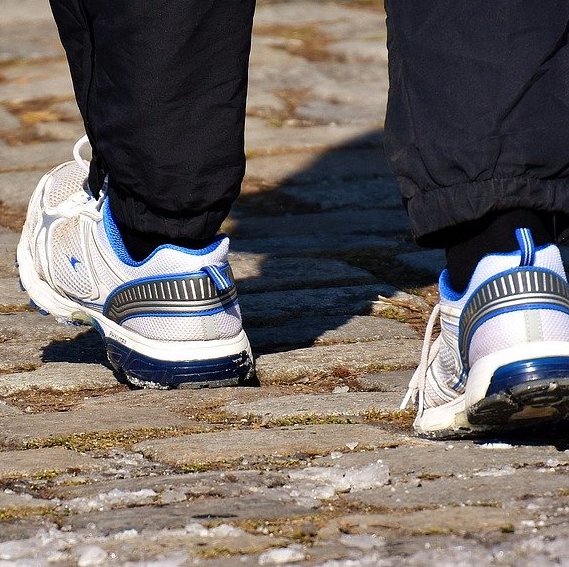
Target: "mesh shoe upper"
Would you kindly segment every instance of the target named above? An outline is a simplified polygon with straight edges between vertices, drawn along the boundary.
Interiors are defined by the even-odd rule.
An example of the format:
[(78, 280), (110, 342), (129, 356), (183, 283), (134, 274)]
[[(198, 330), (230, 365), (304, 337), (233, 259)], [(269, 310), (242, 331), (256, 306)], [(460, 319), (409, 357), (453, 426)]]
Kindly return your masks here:
[[(86, 183), (86, 171), (74, 162), (68, 162), (50, 172), (41, 192), (34, 195), (23, 232), (37, 273), (45, 281), (62, 295), (99, 311), (103, 311), (106, 300), (113, 291), (127, 282), (178, 275), (201, 274), (208, 282), (212, 290), (215, 286), (203, 269), (209, 266), (220, 268), (227, 266), (228, 237), (218, 237), (211, 246), (202, 250), (190, 250), (168, 245), (160, 247), (144, 261), (136, 262), (128, 255), (113, 218), (107, 200), (103, 197), (98, 201), (89, 193)], [(176, 341), (225, 339), (236, 336), (242, 329), (239, 307), (235, 299), (224, 303), (224, 308), (213, 313), (210, 308), (203, 317), (200, 310), (186, 313), (180, 310), (171, 316), (163, 305), (157, 306), (155, 315), (150, 308), (120, 323), (124, 326), (149, 339)]]

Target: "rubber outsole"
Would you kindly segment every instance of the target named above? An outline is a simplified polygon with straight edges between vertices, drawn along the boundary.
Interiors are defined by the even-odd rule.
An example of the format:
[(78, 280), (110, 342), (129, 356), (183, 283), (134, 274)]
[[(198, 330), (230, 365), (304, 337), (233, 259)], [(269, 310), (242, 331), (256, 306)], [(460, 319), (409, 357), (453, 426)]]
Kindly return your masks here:
[(188, 388), (211, 388), (244, 385), (253, 385), (255, 379), (254, 362), (246, 351), (231, 356), (199, 361), (183, 361), (171, 362), (154, 359), (136, 352), (111, 339), (105, 338), (108, 358), (112, 365), (124, 378), (127, 382), (136, 387), (143, 387), (159, 389)]
[(493, 372), (486, 394), (483, 398), (455, 415), (453, 425), (449, 420), (449, 427), (431, 428), (423, 422), (418, 429), (418, 434), (423, 437), (439, 439), (474, 438), (531, 429), (540, 429), (569, 419), (569, 356), (553, 356), (548, 357), (516, 361), (498, 368)]

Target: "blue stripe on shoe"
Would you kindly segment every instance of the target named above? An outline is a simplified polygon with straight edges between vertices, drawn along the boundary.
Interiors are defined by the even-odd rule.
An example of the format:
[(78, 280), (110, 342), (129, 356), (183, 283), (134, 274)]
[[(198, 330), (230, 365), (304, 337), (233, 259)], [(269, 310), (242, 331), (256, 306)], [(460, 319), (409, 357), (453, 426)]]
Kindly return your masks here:
[(519, 228), (521, 229), (516, 229), (515, 234), (517, 240), (520, 247), (521, 256), (520, 261), (520, 267), (528, 266), (532, 266), (535, 260), (535, 251), (536, 249), (530, 229), (526, 228)]

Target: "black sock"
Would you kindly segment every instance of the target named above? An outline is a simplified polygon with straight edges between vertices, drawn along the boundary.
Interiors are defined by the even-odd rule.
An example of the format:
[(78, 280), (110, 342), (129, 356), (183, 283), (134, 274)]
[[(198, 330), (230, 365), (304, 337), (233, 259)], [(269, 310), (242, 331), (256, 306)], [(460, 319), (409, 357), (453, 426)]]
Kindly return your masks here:
[(140, 232), (129, 228), (121, 223), (116, 222), (118, 228), (123, 240), (123, 242), (130, 256), (136, 261), (141, 261), (148, 257), (157, 247), (166, 244), (174, 245), (195, 250), (205, 248), (213, 242), (214, 238), (207, 239), (173, 238), (161, 234)]
[(554, 242), (553, 214), (540, 212), (527, 209), (513, 209), (494, 212), (476, 221), (465, 223), (453, 231), (452, 238), (453, 243), (446, 248), (447, 267), (453, 289), (459, 293), (465, 290), (478, 263), (486, 254), (510, 252), (520, 249), (515, 235), (515, 230), (519, 228), (530, 228), (536, 246), (540, 246)]

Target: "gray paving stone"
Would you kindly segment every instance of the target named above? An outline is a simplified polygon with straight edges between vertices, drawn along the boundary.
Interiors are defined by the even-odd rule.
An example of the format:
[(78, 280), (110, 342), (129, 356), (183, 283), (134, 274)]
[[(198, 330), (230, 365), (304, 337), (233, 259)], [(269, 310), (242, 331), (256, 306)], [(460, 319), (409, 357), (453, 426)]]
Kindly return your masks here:
[[(0, 101), (8, 101), (36, 99), (47, 97), (72, 97), (73, 93), (71, 81), (65, 59), (62, 54), (60, 59), (47, 62), (41, 61), (9, 66), (2, 70), (5, 79), (0, 85)], [(8, 167), (4, 162), (6, 156), (2, 155), (3, 166)]]
[(250, 116), (247, 121), (246, 132), (246, 145), (248, 153), (252, 156), (256, 154), (273, 154), (286, 153), (291, 151), (313, 151), (337, 146), (350, 147), (355, 147), (364, 145), (382, 147), (383, 142), (381, 134), (375, 130), (370, 130), (369, 126), (341, 126), (335, 125), (327, 126), (292, 127), (285, 124), (279, 127), (271, 125), (270, 121)]
[(3, 309), (20, 308), (25, 308), (29, 303), (29, 298), (27, 294), (20, 289), (18, 278), (11, 277), (9, 278), (0, 278), (0, 313)]
[(0, 278), (15, 278), (18, 274), (15, 264), (16, 248), (21, 234), (12, 231), (8, 231), (0, 235)]
[[(5, 131), (20, 127), (20, 123), (17, 117), (7, 110), (2, 106), (0, 106), (0, 131)], [(0, 56), (1, 58), (1, 51)]]
[[(396, 299), (408, 300), (410, 296), (386, 284), (298, 290), (245, 294), (240, 297), (240, 303), (244, 317), (248, 325), (264, 326), (273, 322), (296, 318), (303, 318), (315, 315), (339, 315), (352, 316), (371, 312), (372, 306), (380, 295)], [(315, 322), (322, 332), (329, 329), (324, 318), (319, 325)]]
[(71, 159), (71, 154), (72, 146), (67, 142), (49, 142), (25, 145), (26, 146), (0, 146), (0, 167), (3, 171), (12, 170), (38, 170), (47, 171), (54, 166)]
[(320, 315), (316, 317), (307, 317), (284, 322), (275, 327), (247, 327), (247, 333), (254, 348), (308, 346), (313, 344), (320, 345), (330, 345), (340, 343), (357, 343), (381, 340), (387, 338), (419, 338), (416, 333), (410, 326), (393, 320), (369, 316), (354, 316), (346, 320), (346, 317)]
[(359, 209), (369, 209), (401, 207), (401, 197), (394, 180), (390, 178), (381, 178), (373, 180), (352, 181), (348, 182), (295, 187), (291, 186), (286, 186), (280, 189), (280, 193), (293, 197), (298, 200), (319, 207), (324, 211), (346, 208)]
[(290, 214), (268, 217), (255, 217), (243, 218), (235, 217), (235, 233), (241, 239), (251, 238), (278, 237), (308, 235), (317, 231), (322, 235), (327, 234), (329, 239), (335, 239), (348, 234), (359, 235), (363, 233), (374, 234), (379, 234), (384, 237), (391, 234), (408, 232), (408, 219), (406, 213), (401, 210), (378, 210), (350, 211), (340, 211), (304, 214)]
[(333, 374), (338, 370), (355, 374), (368, 372), (376, 370), (380, 367), (386, 369), (394, 367), (412, 367), (418, 364), (422, 343), (419, 339), (388, 339), (369, 343), (341, 344), (327, 346), (316, 346), (307, 348), (261, 355), (257, 359), (257, 376), (261, 381), (285, 383), (292, 382), (313, 377)]
[(40, 179), (44, 172), (42, 171), (13, 171), (15, 172), (0, 173), (0, 200), (13, 207), (27, 208), (29, 200)]
[(235, 521), (249, 519), (275, 520), (281, 518), (293, 518), (297, 516), (306, 515), (311, 509), (292, 503), (276, 503), (254, 495), (249, 495), (236, 498), (199, 500), (189, 503), (173, 504), (169, 506), (153, 507), (140, 507), (112, 510), (104, 512), (77, 515), (66, 518), (65, 525), (74, 530), (80, 530), (95, 525), (100, 535), (106, 535), (124, 531), (126, 526), (130, 529), (134, 529), (140, 532), (157, 530), (182, 528), (191, 523), (198, 521)]
[(247, 403), (231, 403), (224, 407), (225, 411), (241, 416), (251, 415), (260, 417), (269, 422), (286, 417), (311, 416), (356, 416), (363, 415), (371, 411), (393, 411), (397, 409), (400, 398), (399, 394), (383, 393), (367, 393), (356, 392), (352, 393), (303, 394), (273, 398)]
[(100, 463), (95, 459), (87, 455), (83, 455), (73, 451), (59, 447), (54, 448), (34, 449), (23, 451), (8, 451), (0, 452), (0, 478), (31, 477), (47, 472), (87, 471), (100, 468)]
[[(566, 471), (555, 473), (540, 473), (533, 470), (512, 470), (501, 476), (499, 470), (495, 473), (490, 472), (489, 476), (478, 476), (466, 478), (443, 478), (431, 480), (422, 480), (418, 483), (393, 484), (389, 490), (376, 489), (366, 492), (365, 496), (361, 494), (348, 495), (348, 500), (371, 506), (390, 509), (407, 509), (423, 507), (462, 506), (466, 505), (503, 507), (508, 501), (561, 493), (566, 489)], [(501, 471), (510, 471), (506, 467)]]
[(343, 261), (315, 258), (286, 258), (274, 259), (261, 254), (240, 253), (229, 255), (240, 293), (246, 293), (262, 291), (326, 287), (334, 285), (355, 285), (375, 282), (376, 278), (367, 271), (351, 266)]
[[(57, 35), (55, 24), (50, 16), (44, 20), (43, 16), (36, 21), (27, 21), (23, 26), (21, 20), (11, 23), (5, 20), (3, 5), (3, 20), (0, 24), (0, 61), (13, 61), (21, 63), (25, 60), (46, 59), (63, 56), (63, 51)], [(20, 12), (23, 16), (28, 17), (37, 15), (37, 10), (30, 10), (26, 12)], [(44, 2), (40, 9), (40, 14), (45, 4)]]
[(5, 375), (0, 382), (0, 395), (8, 396), (23, 391), (33, 389), (41, 390), (46, 389), (64, 392), (78, 390), (85, 388), (96, 389), (110, 387), (118, 384), (110, 369), (100, 364), (54, 362), (54, 363), (45, 364), (36, 370)]
[[(402, 489), (407, 488), (417, 480), (425, 481), (423, 486), (428, 487), (430, 481), (438, 479), (448, 479), (452, 477), (465, 481), (470, 478), (498, 478), (502, 476), (510, 476), (519, 471), (542, 469), (536, 478), (551, 473), (557, 473), (562, 476), (569, 465), (569, 454), (551, 445), (511, 445), (507, 443), (476, 443), (461, 441), (435, 442), (416, 438), (410, 443), (403, 443), (398, 446), (380, 450), (379, 453), (364, 452), (343, 455), (340, 464), (347, 466), (364, 466), (380, 458), (389, 466), (392, 480)], [(329, 456), (313, 461), (316, 466), (335, 464), (339, 462)], [(500, 493), (495, 492), (491, 495), (495, 497)], [(526, 485), (525, 490), (531, 489)]]
[(48, 4), (34, 0), (3, 0), (2, 7), (2, 18), (3, 24), (24, 23), (28, 24), (35, 21), (47, 20), (51, 21), (52, 17), (50, 9)]
[(302, 426), (273, 429), (244, 430), (202, 434), (144, 442), (137, 445), (135, 449), (142, 452), (147, 457), (176, 466), (237, 460), (249, 456), (269, 457), (293, 455), (299, 453), (324, 454), (334, 450), (345, 449), (347, 443), (357, 443), (360, 448), (379, 446), (392, 442), (396, 435), (387, 433), (376, 427), (364, 425), (322, 425), (318, 426)]
[(321, 182), (325, 180), (332, 182), (348, 181), (358, 179), (385, 177), (391, 176), (391, 172), (387, 164), (384, 152), (378, 148), (367, 149), (363, 148), (351, 149), (333, 149), (323, 154), (313, 154), (305, 152), (293, 153), (263, 157), (255, 157), (248, 160), (247, 169), (247, 175), (252, 178), (259, 179), (269, 183), (298, 184), (307, 184)]
[(143, 490), (153, 490), (157, 496), (157, 502), (164, 504), (208, 497), (236, 498), (244, 494), (249, 494), (254, 491), (258, 493), (269, 488), (280, 486), (288, 481), (288, 475), (284, 472), (260, 471), (243, 471), (237, 470), (229, 473), (222, 471), (200, 472), (172, 475), (157, 475), (133, 478), (121, 478), (109, 480), (103, 479), (96, 482), (78, 485), (59, 484), (51, 488), (51, 492), (55, 497), (65, 500), (69, 500), (78, 498), (91, 499), (102, 493), (109, 493), (114, 491), (125, 492), (135, 492)]
[[(308, 254), (312, 255), (329, 253), (331, 248), (331, 238), (329, 234), (304, 234), (297, 236), (292, 236), (242, 239), (236, 237), (232, 242), (232, 249), (238, 252), (267, 253), (272, 255), (285, 256), (290, 255), (299, 256), (303, 254)], [(399, 244), (395, 240), (372, 234), (344, 234), (341, 239), (333, 239), (333, 251), (383, 250), (396, 248)]]
[(91, 404), (89, 399), (82, 407), (66, 412), (29, 414), (7, 418), (0, 418), (0, 440), (4, 446), (16, 447), (34, 441), (43, 442), (76, 434), (108, 432), (120, 432), (120, 430), (165, 428), (188, 425), (189, 420), (155, 406), (153, 407), (123, 404), (114, 404), (112, 400), (108, 400), (104, 407), (97, 403)]
[(412, 269), (434, 275), (434, 276), (438, 277), (446, 265), (446, 262), (444, 250), (421, 250), (423, 251), (412, 252), (399, 255), (395, 258)]
[(406, 391), (414, 370), (406, 370), (402, 371), (397, 371), (373, 373), (356, 376), (356, 381), (359, 387), (363, 390), (389, 393), (393, 392), (397, 392), (403, 395)]
[[(335, 42), (327, 46), (327, 51), (336, 55), (346, 62), (366, 62), (372, 64), (383, 63), (387, 63), (387, 56), (386, 37), (379, 38), (377, 35), (369, 39), (346, 39), (342, 41)], [(323, 29), (330, 29), (330, 27)]]
[(349, 21), (364, 22), (368, 18), (374, 18), (376, 21), (376, 16), (367, 12), (359, 13), (346, 7), (332, 4), (327, 4), (325, 10), (322, 9), (322, 3), (315, 1), (305, 1), (301, 2), (288, 2), (278, 3), (261, 6), (257, 11), (255, 17), (255, 21), (256, 25), (269, 25), (298, 26), (300, 21), (303, 24), (312, 24), (323, 25), (327, 23), (334, 23), (340, 21)]
[[(56, 506), (47, 500), (35, 498), (29, 495), (24, 495), (12, 493), (0, 492), (0, 513), (19, 512), (23, 515), (29, 514), (35, 511), (39, 513), (45, 512), (47, 510)], [(2, 475), (2, 471), (0, 471), (0, 475)]]
[(78, 122), (59, 122), (41, 122), (35, 125), (33, 130), (36, 136), (52, 141), (66, 140), (73, 143), (84, 135), (84, 127), (82, 123)]

